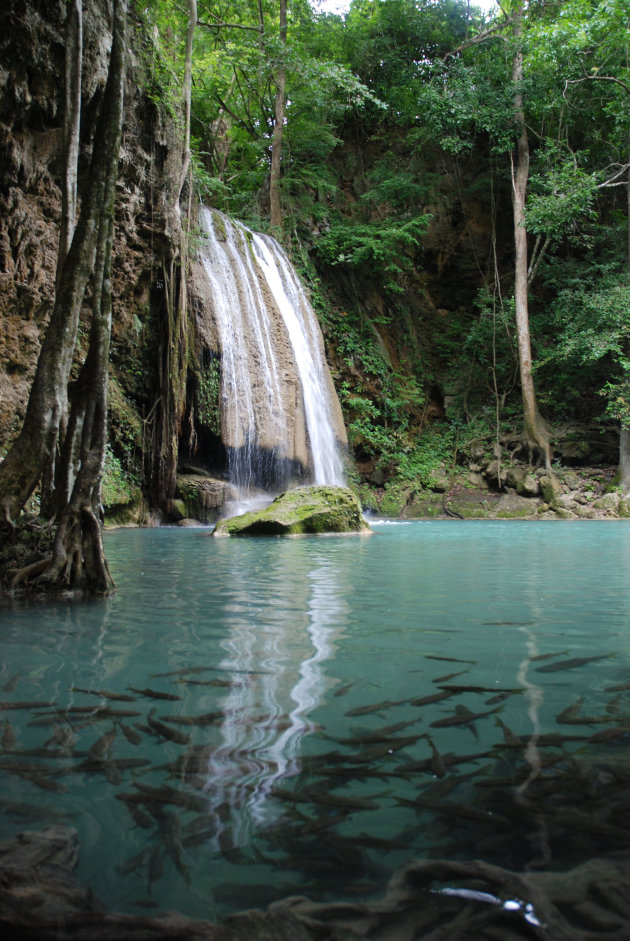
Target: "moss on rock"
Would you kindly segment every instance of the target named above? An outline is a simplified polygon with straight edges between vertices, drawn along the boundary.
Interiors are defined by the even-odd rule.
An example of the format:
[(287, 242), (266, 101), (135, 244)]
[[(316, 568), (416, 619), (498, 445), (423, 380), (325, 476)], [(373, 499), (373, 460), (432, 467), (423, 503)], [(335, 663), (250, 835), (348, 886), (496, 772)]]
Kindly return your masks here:
[(309, 486), (287, 491), (282, 494), (263, 510), (251, 512), (220, 521), (213, 532), (215, 536), (254, 535), (287, 535), (370, 532), (369, 526), (364, 521), (359, 503), (353, 493), (348, 488), (329, 486)]

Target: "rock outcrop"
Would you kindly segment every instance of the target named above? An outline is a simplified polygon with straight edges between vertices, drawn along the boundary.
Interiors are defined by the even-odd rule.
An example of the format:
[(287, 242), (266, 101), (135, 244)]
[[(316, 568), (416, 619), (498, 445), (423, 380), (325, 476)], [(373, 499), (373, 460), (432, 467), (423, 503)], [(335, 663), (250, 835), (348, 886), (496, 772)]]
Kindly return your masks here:
[(282, 494), (263, 510), (248, 513), (220, 521), (213, 532), (215, 536), (297, 535), (335, 533), (369, 533), (370, 529), (363, 518), (360, 507), (353, 493), (347, 488), (328, 486), (310, 486), (288, 491)]

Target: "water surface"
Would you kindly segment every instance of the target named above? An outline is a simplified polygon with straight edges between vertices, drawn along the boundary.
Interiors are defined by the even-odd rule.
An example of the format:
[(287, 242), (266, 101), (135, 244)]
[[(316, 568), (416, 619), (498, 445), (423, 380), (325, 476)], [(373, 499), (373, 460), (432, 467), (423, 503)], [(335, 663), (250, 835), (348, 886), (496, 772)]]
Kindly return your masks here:
[(376, 897), (394, 870), (414, 857), (483, 858), (511, 868), (562, 868), (628, 845), (627, 815), (629, 699), (630, 522), (442, 522), (376, 523), (371, 538), (211, 539), (207, 529), (120, 530), (106, 535), (106, 551), (119, 590), (112, 599), (79, 604), (3, 604), (0, 608), (0, 689), (3, 747), (0, 756), (0, 837), (63, 820), (79, 830), (82, 858), (77, 873), (112, 908), (133, 912), (152, 905), (210, 919), (295, 892), (319, 899)]

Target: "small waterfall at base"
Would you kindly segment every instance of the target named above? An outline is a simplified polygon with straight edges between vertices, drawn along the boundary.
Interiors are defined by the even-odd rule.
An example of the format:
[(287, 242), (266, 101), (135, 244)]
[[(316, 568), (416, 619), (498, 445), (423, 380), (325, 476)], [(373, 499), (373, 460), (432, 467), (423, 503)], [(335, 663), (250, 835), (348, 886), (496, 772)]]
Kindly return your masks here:
[(217, 211), (201, 208), (202, 244), (200, 258), (208, 288), (206, 292), (221, 363), (220, 411), (221, 437), (226, 453), (226, 472), (231, 482), (250, 496), (256, 488), (275, 494), (295, 482), (344, 485), (344, 478), (340, 447), (346, 443), (341, 411), (324, 356), (323, 338), (314, 311), (285, 252), (273, 238), (255, 233)]

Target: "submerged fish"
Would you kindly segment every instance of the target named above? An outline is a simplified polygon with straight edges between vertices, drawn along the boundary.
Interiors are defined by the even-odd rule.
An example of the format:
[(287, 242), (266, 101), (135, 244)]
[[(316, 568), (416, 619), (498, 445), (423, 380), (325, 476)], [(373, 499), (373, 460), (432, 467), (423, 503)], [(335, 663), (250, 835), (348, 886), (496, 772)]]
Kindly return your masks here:
[(147, 717), (147, 721), (152, 729), (159, 735), (169, 740), (179, 744), (190, 744), (190, 735), (179, 731), (152, 717), (155, 710), (153, 708)]
[(91, 695), (110, 700), (128, 702), (132, 702), (136, 701), (136, 697), (123, 694), (110, 692), (105, 690), (91, 690), (72, 686), (70, 691)]
[(463, 663), (467, 664), (476, 665), (477, 661), (461, 659), (452, 657), (439, 656), (431, 655), (425, 655), (425, 659), (429, 659), (439, 661), (458, 663)]
[(467, 670), (463, 670), (455, 672), (449, 674), (438, 677), (431, 681), (436, 684), (446, 682), (466, 673), (470, 671)]
[(136, 729), (126, 725), (119, 720), (116, 723), (126, 739), (130, 744), (139, 745), (142, 740), (142, 736)]
[(364, 706), (351, 709), (345, 713), (346, 716), (351, 717), (366, 715), (371, 713), (378, 712), (403, 704), (407, 700), (393, 701), (388, 700), (378, 703)]
[(521, 739), (506, 725), (502, 721), (498, 716), (495, 716), (495, 722), (498, 727), (500, 727), (503, 733), (505, 744), (511, 747), (523, 747), (523, 743)]
[(17, 673), (4, 684), (2, 688), (5, 692), (10, 692), (14, 691), (17, 685), (18, 681), (23, 674), (21, 673)]
[(449, 698), (454, 694), (454, 690), (445, 690), (441, 692), (411, 700), (409, 704), (415, 707), (420, 707), (438, 702), (445, 699)]
[(0, 742), (3, 750), (10, 751), (14, 749), (17, 743), (16, 735), (10, 723), (7, 720), (4, 724), (2, 735)]
[(479, 719), (489, 715), (495, 714), (499, 709), (488, 710), (484, 712), (474, 713), (461, 704), (456, 707), (455, 713), (442, 719), (437, 720), (431, 723), (431, 727), (439, 728), (460, 725), (470, 725)]
[(20, 710), (25, 709), (30, 710), (34, 709), (53, 708), (58, 704), (54, 701), (41, 701), (36, 700), (32, 701), (22, 701), (16, 702), (0, 701), (0, 711), (9, 710)]
[(148, 688), (140, 689), (129, 686), (127, 687), (130, 691), (148, 698), (156, 699), (160, 700), (177, 701), (181, 700), (181, 696), (175, 694), (158, 691)]
[(91, 758), (101, 758), (111, 750), (114, 741), (117, 733), (116, 727), (113, 727), (110, 731), (104, 734), (95, 742), (91, 746), (88, 751), (88, 756)]
[(535, 672), (541, 672), (545, 673), (556, 672), (576, 668), (603, 659), (607, 659), (614, 656), (614, 654), (605, 654), (596, 656), (579, 658), (572, 658), (568, 660), (554, 662), (537, 668)]

